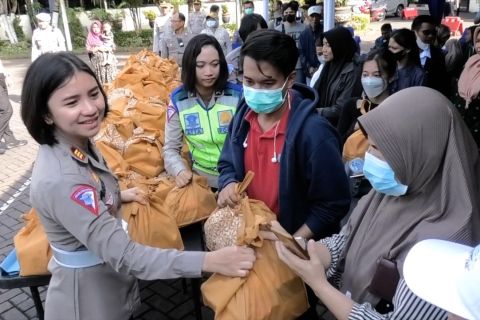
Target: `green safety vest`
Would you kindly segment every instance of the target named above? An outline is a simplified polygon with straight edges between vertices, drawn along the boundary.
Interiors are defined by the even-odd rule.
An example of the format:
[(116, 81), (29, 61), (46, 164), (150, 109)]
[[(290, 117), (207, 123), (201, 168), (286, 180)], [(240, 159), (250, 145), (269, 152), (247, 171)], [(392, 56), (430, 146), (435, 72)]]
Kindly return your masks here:
[(198, 97), (189, 95), (184, 90), (172, 92), (172, 101), (178, 112), (181, 124), (192, 158), (193, 168), (212, 175), (219, 175), (217, 165), (221, 153), (228, 129), (229, 124), (233, 117), (238, 103), (241, 98), (241, 90), (239, 86), (228, 84), (223, 92), (215, 94), (215, 103), (208, 111)]

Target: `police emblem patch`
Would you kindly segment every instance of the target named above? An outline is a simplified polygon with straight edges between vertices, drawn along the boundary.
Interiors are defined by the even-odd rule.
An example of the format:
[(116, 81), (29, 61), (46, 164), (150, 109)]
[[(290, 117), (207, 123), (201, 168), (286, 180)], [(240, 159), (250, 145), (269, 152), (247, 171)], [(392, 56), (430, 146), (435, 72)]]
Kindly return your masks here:
[(203, 129), (201, 126), (199, 115), (198, 113), (190, 113), (184, 115), (185, 129), (185, 134), (188, 135), (199, 135), (204, 133)]
[(96, 191), (92, 186), (86, 185), (82, 185), (77, 188), (73, 192), (70, 197), (73, 201), (89, 211), (96, 216), (98, 216), (98, 201)]
[(233, 112), (230, 110), (224, 110), (222, 111), (218, 111), (217, 114), (219, 126), (218, 131), (218, 133), (222, 134), (226, 134), (228, 131), (228, 127), (233, 117)]
[(167, 109), (167, 121), (170, 121), (171, 118), (176, 112), (175, 108), (173, 106), (169, 105)]

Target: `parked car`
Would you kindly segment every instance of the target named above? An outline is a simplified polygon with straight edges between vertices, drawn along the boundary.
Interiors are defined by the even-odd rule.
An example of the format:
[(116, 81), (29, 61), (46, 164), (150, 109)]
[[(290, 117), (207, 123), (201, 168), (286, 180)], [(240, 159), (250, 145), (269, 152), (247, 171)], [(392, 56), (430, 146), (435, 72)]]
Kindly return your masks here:
[(387, 8), (385, 0), (355, 0), (348, 3), (352, 6), (352, 11), (355, 13), (361, 13), (370, 15), (370, 21), (381, 21), (385, 19), (386, 15)]

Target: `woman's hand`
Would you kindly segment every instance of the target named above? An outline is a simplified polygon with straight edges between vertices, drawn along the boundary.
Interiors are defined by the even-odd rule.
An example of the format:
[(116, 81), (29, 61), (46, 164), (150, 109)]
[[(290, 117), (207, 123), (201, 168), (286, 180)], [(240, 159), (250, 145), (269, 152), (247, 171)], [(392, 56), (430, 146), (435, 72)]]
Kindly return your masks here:
[(217, 202), (218, 206), (221, 208), (228, 206), (233, 208), (237, 205), (240, 199), (240, 197), (238, 193), (237, 192), (237, 184), (239, 184), (235, 182), (231, 182), (225, 187), (220, 191)]
[(126, 203), (135, 201), (139, 203), (144, 205), (148, 203), (147, 202), (146, 195), (144, 191), (137, 187), (132, 188), (121, 191), (121, 201)]
[(308, 284), (316, 293), (316, 288), (324, 285), (327, 281), (325, 271), (325, 264), (322, 260), (322, 256), (324, 256), (324, 252), (322, 252), (321, 244), (316, 243), (314, 240), (308, 240), (307, 247), (310, 258), (310, 260), (301, 259), (285, 247), (284, 244), (279, 241), (276, 242), (276, 247), (279, 258), (293, 270), (297, 275), (301, 277), (306, 284)]
[(237, 277), (243, 277), (247, 276), (253, 265), (256, 258), (253, 249), (245, 246), (230, 246), (206, 254), (202, 270), (206, 272), (215, 272), (226, 276)]
[(180, 171), (178, 175), (176, 176), (175, 181), (176, 185), (178, 188), (182, 188), (190, 183), (191, 180), (193, 175), (191, 171), (186, 169), (181, 171)]

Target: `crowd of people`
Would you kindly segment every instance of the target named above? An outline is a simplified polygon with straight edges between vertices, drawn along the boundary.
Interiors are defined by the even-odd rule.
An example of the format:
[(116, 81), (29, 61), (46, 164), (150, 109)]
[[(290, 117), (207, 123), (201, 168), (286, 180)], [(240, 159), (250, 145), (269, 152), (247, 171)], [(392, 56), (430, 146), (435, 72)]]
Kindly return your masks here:
[[(301, 9), (297, 1), (278, 4), (272, 21), (268, 22), (256, 12), (252, 1), (243, 2), (244, 13), (235, 41), (219, 23), (219, 7), (213, 4), (207, 16), (201, 10), (201, 2), (195, 0), (189, 18), (162, 2), (161, 15), (154, 23), (153, 51), (162, 57), (175, 60), (181, 68), (181, 85), (171, 93), (165, 129), (164, 160), (167, 173), (173, 177), (177, 188), (188, 186), (194, 174), (205, 176), (211, 189), (217, 192), (218, 207), (235, 207), (240, 200), (238, 185), (250, 170), (256, 175), (246, 190), (247, 197), (261, 201), (276, 215), (278, 223), (294, 237), (308, 240), (309, 261), (296, 256), (271, 232), (263, 231), (264, 240), (275, 241), (278, 256), (306, 283), (310, 308), (300, 319), (318, 319), (315, 306), (319, 299), (337, 319), (447, 319), (447, 312), (471, 319), (480, 319), (480, 295), (469, 282), (479, 283), (480, 203), (480, 67), (480, 27), (471, 27), (458, 39), (449, 39), (450, 31), (428, 14), (414, 18), (410, 28), (394, 29), (386, 22), (369, 53), (359, 53), (359, 39), (347, 28), (339, 26), (324, 32), (322, 4)], [(81, 318), (130, 319), (138, 302), (138, 288), (135, 278), (146, 279), (198, 276), (203, 272), (217, 272), (228, 276), (247, 277), (256, 259), (252, 248), (232, 246), (208, 253), (152, 248), (133, 242), (121, 227), (121, 204), (134, 201), (145, 203), (144, 193), (137, 188), (122, 190), (91, 140), (98, 132), (109, 105), (101, 84), (113, 81), (117, 70), (114, 37), (109, 24), (95, 21), (90, 26), (86, 46), (93, 69), (72, 54), (49, 49), (35, 58), (25, 77), (21, 103), (21, 116), (28, 130), (40, 147), (32, 174), (31, 201), (59, 258), (49, 266), (53, 276), (47, 293), (46, 308), (47, 319), (62, 319), (80, 310)], [(469, 259), (461, 282), (442, 287), (433, 280), (418, 284), (431, 271), (421, 267), (425, 255), (448, 260), (439, 253), (442, 249), (458, 250)], [(57, 262), (80, 251), (89, 264)], [(181, 152), (184, 140), (189, 148), (191, 165), (182, 159)], [(462, 271), (458, 269), (441, 275), (447, 279)], [(447, 304), (439, 295), (450, 297), (457, 302)], [(89, 269), (77, 276), (70, 269)]]

